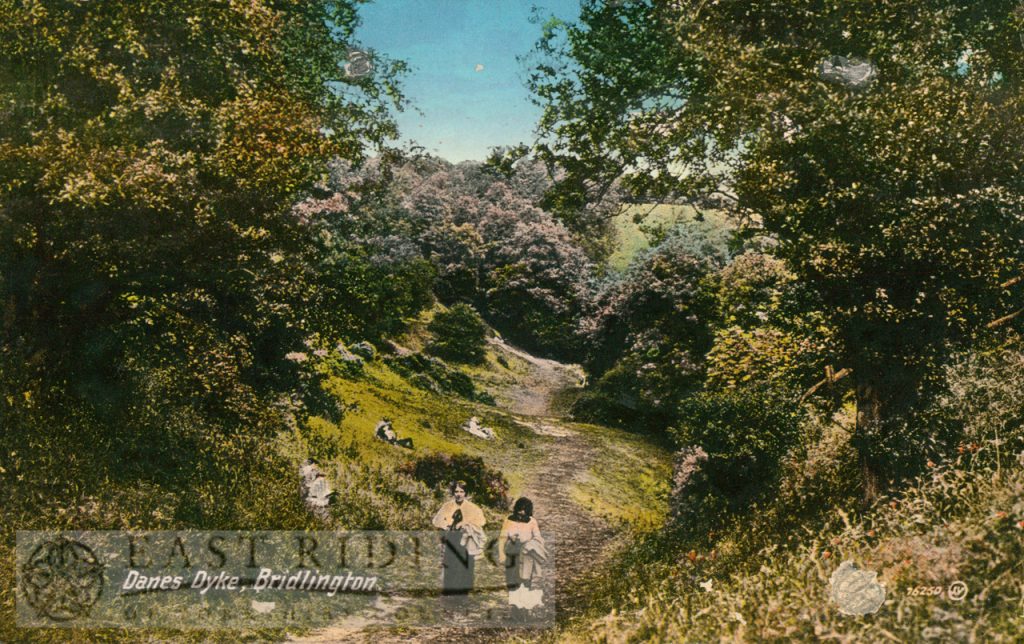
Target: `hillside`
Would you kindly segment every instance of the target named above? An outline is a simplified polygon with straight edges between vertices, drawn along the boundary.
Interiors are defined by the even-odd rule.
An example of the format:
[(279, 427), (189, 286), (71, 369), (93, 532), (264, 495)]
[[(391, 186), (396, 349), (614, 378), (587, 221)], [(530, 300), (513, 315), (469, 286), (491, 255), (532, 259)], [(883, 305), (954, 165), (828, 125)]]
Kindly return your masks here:
[(704, 221), (695, 220), (696, 212), (692, 207), (667, 204), (635, 204), (630, 206), (614, 218), (614, 250), (608, 260), (609, 266), (613, 271), (621, 272), (626, 269), (634, 258), (641, 252), (649, 248), (665, 235), (689, 232), (698, 237), (709, 240), (717, 246), (724, 246), (732, 226), (720, 211), (704, 211)]
[[(1024, 356), (1018, 342), (1000, 350), (966, 356), (947, 371), (945, 390), (925, 416), (935, 433), (951, 418), (965, 423), (965, 434), (949, 459), (928, 462), (925, 472), (865, 509), (855, 494), (856, 459), (849, 445), (853, 422), (849, 406), (829, 422), (806, 428), (809, 439), (788, 454), (777, 493), (713, 531), (681, 524), (637, 542), (591, 589), (601, 599), (588, 614), (560, 630), (552, 639), (569, 642), (610, 641), (821, 641), (1019, 641), (1024, 629), (1024, 597), (1020, 584), (1024, 554), (1024, 427), (1021, 403), (1024, 380)], [(861, 616), (843, 615), (837, 602), (837, 571), (848, 563), (877, 577), (885, 596), (876, 612)]]
[[(369, 362), (360, 378), (331, 379), (330, 391), (354, 409), (337, 426), (322, 421), (316, 427), (325, 440), (343, 444), (343, 455), (326, 464), (340, 486), (349, 485), (345, 497), (352, 497), (351, 486), (364, 483), (352, 480), (353, 463), (368, 463), (390, 472), (409, 459), (429, 453), (477, 455), (509, 480), (509, 497), (528, 496), (535, 502), (535, 515), (545, 536), (556, 547), (555, 601), (560, 621), (581, 612), (586, 604), (581, 579), (594, 576), (604, 560), (624, 547), (624, 536), (657, 527), (664, 518), (669, 472), (668, 454), (663, 449), (633, 435), (604, 427), (567, 422), (561, 415), (561, 399), (572, 394), (581, 381), (579, 368), (536, 357), (491, 337), (484, 365), (459, 368), (498, 401), (494, 406), (418, 389), (387, 365), (388, 357)], [(378, 607), (381, 625), (363, 618), (292, 636), (295, 641), (326, 642), (355, 638), (377, 641), (445, 641), (512, 636), (514, 632), (472, 632), (457, 624), (444, 627), (405, 627), (393, 616), (400, 607), (409, 610), (416, 600), (390, 598)], [(380, 417), (390, 417), (399, 436), (412, 438), (416, 447), (413, 454), (373, 439), (373, 426)], [(413, 516), (408, 504), (400, 515), (408, 522), (402, 529), (424, 528), (442, 497), (436, 488), (422, 502), (420, 516)], [(462, 431), (459, 426), (472, 414), (494, 430), (496, 440), (486, 441)], [(429, 313), (400, 341), (400, 353), (423, 344), (422, 329)], [(386, 518), (387, 491), (373, 487), (360, 493), (379, 505)], [(500, 611), (507, 607), (507, 595), (501, 590), (485, 601)], [(493, 529), (505, 516), (497, 507), (483, 507)], [(395, 481), (386, 474), (377, 485)], [(387, 519), (382, 527), (401, 528)]]

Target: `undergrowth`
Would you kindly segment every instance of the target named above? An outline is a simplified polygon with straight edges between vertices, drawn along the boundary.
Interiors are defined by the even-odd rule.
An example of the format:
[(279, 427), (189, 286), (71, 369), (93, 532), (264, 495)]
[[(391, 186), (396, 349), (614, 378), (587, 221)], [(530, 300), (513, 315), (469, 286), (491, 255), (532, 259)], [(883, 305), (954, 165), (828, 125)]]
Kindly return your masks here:
[[(1024, 631), (1024, 354), (1016, 349), (1001, 348), (967, 355), (947, 371), (945, 391), (920, 418), (933, 434), (956, 429), (961, 441), (929, 462), (923, 474), (903, 482), (867, 509), (862, 507), (857, 486), (856, 456), (849, 443), (853, 419), (848, 409), (829, 421), (804, 427), (804, 442), (785, 459), (780, 485), (772, 495), (710, 530), (677, 524), (640, 536), (620, 552), (614, 565), (584, 592), (595, 599), (590, 612), (546, 638), (564, 641), (794, 641), (817, 640), (860, 641), (1021, 641)], [(858, 617), (842, 614), (830, 593), (832, 573), (846, 560), (877, 575), (886, 592), (884, 602), (876, 613)], [(950, 592), (957, 581), (967, 586), (966, 598)]]

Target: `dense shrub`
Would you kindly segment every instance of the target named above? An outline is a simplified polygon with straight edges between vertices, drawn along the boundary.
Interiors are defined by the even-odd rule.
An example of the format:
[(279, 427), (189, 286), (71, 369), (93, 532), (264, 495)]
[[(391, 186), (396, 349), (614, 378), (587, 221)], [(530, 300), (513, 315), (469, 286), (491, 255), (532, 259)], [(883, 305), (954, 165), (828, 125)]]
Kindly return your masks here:
[(529, 349), (565, 360), (579, 360), (580, 347), (577, 326), (585, 304), (590, 299), (589, 280), (593, 269), (585, 254), (562, 225), (550, 220), (545, 214), (533, 222), (517, 222), (489, 256), (492, 260), (487, 273), (486, 301), (488, 318), (512, 340)]
[(487, 328), (485, 323), (473, 307), (467, 304), (459, 303), (444, 311), (438, 312), (428, 326), (428, 331), (434, 336), (427, 348), (429, 352), (448, 360), (473, 364), (484, 362)]
[(782, 260), (762, 253), (747, 252), (736, 257), (717, 274), (717, 290), (718, 304), (723, 322), (728, 325), (736, 325), (748, 328), (769, 323), (784, 322), (783, 313), (788, 294), (796, 278), (786, 267)]
[(708, 354), (708, 387), (732, 387), (750, 382), (775, 382), (784, 387), (808, 387), (821, 379), (826, 367), (838, 353), (838, 348), (820, 312), (820, 304), (809, 291), (798, 283), (783, 261), (764, 253), (748, 252), (738, 256), (711, 278), (717, 302), (713, 346)]
[(400, 471), (409, 475), (434, 489), (444, 489), (452, 480), (464, 480), (467, 484), (467, 493), (477, 502), (501, 510), (507, 509), (510, 504), (508, 481), (502, 473), (487, 466), (482, 458), (462, 455), (432, 454), (417, 459), (404, 465)]
[(481, 394), (477, 390), (473, 381), (468, 375), (450, 367), (442, 360), (438, 358), (416, 353), (408, 355), (390, 358), (386, 361), (394, 370), (408, 379), (410, 383), (422, 389), (441, 394), (452, 393), (471, 400), (481, 400)]
[(590, 312), (581, 322), (581, 331), (587, 347), (586, 367), (597, 378), (591, 394), (581, 398), (574, 407), (573, 414), (584, 420), (614, 423), (624, 422), (643, 429), (659, 431), (674, 420), (681, 399), (702, 386), (704, 375), (704, 357), (711, 345), (711, 321), (715, 308), (713, 286), (708, 278), (715, 267), (713, 260), (692, 255), (690, 242), (682, 237), (674, 237), (639, 257), (624, 275), (605, 284), (591, 304)]
[[(571, 414), (576, 420), (626, 427), (654, 433), (662, 432), (673, 424), (679, 398), (687, 391), (699, 385), (699, 373), (694, 370), (687, 373), (667, 369), (661, 370), (658, 363), (646, 356), (629, 355), (601, 376), (593, 386), (581, 394), (572, 405)], [(686, 387), (679, 386), (679, 380), (684, 380)]]
[(792, 397), (769, 389), (760, 384), (745, 387), (697, 394), (685, 400), (681, 406), (678, 425), (672, 429), (672, 435), (679, 446), (685, 450), (701, 449), (707, 461), (698, 465), (702, 474), (690, 477), (674, 491), (673, 504), (678, 515), (684, 516), (716, 509), (740, 509), (761, 495), (772, 490), (778, 475), (782, 458), (798, 439), (799, 417)]
[(716, 330), (713, 346), (707, 355), (707, 387), (712, 388), (725, 388), (741, 386), (747, 383), (778, 383), (784, 387), (808, 386), (823, 373), (821, 354), (815, 350), (815, 345), (810, 340), (771, 326), (756, 327), (748, 330), (737, 326)]

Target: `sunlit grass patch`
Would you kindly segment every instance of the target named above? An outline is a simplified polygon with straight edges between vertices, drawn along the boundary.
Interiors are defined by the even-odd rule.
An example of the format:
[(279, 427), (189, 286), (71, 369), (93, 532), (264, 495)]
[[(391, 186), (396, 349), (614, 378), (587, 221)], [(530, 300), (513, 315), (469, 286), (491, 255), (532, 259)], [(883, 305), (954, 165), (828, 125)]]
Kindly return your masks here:
[[(652, 245), (653, 236), (644, 231), (653, 231), (655, 235), (682, 228), (690, 228), (715, 238), (732, 227), (724, 215), (717, 211), (704, 211), (704, 221), (695, 220), (696, 211), (692, 207), (668, 204), (637, 204), (631, 206), (614, 218), (615, 238), (615, 249), (609, 259), (609, 266), (614, 271), (624, 271), (636, 255)], [(640, 224), (634, 220), (638, 216), (642, 216), (643, 220)]]
[(671, 464), (667, 451), (644, 437), (619, 430), (590, 425), (579, 425), (580, 432), (589, 440), (598, 442), (601, 446), (582, 480), (573, 485), (572, 496), (577, 503), (613, 523), (623, 523), (642, 530), (657, 528), (663, 521), (667, 511), (668, 482), (671, 478)]
[[(359, 379), (331, 378), (327, 389), (351, 409), (337, 426), (319, 418), (310, 420), (310, 430), (331, 438), (352, 457), (354, 451), (362, 462), (392, 467), (426, 453), (466, 454), (483, 457), (486, 462), (504, 471), (514, 493), (521, 488), (530, 463), (540, 457), (542, 453), (536, 444), (538, 436), (517, 423), (507, 414), (489, 406), (429, 392), (413, 387), (403, 378), (385, 365), (376, 362), (367, 364), (364, 377)], [(374, 435), (376, 424), (384, 417), (391, 419), (395, 432), (402, 438), (413, 438), (414, 449), (408, 450), (377, 440)], [(483, 440), (464, 431), (461, 426), (472, 416), (476, 416), (482, 424), (493, 428), (496, 436), (494, 441)]]

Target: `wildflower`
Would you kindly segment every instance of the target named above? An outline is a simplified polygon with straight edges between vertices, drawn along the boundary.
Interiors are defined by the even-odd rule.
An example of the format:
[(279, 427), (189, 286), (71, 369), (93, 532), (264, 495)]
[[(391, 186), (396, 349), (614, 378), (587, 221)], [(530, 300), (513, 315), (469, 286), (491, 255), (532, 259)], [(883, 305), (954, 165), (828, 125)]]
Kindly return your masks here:
[(830, 558), (832, 553), (828, 550), (826, 550), (822, 552), (822, 559), (826, 559)]
[(1002, 511), (999, 511), (994, 514), (996, 520), (1000, 520), (1004, 519), (1008, 516), (1006, 512)]
[(867, 531), (867, 533), (866, 533), (868, 537), (873, 538), (876, 536), (876, 531), (872, 529), (872, 530)]
[(1024, 530), (1024, 520), (1023, 520), (1016, 522), (1016, 526), (1019, 530), (1020, 529)]
[(298, 363), (305, 362), (308, 358), (307, 354), (302, 352), (290, 352), (285, 355), (285, 359), (291, 361)]
[(932, 460), (928, 460), (926, 465), (928, 466), (926, 467), (932, 468), (936, 467), (936, 465)]
[(315, 356), (321, 357), (325, 357), (328, 355), (328, 351), (325, 349), (318, 349), (313, 352)]
[(688, 554), (688, 559), (692, 562), (696, 561), (697, 557), (697, 554), (695, 550), (691, 550)]

